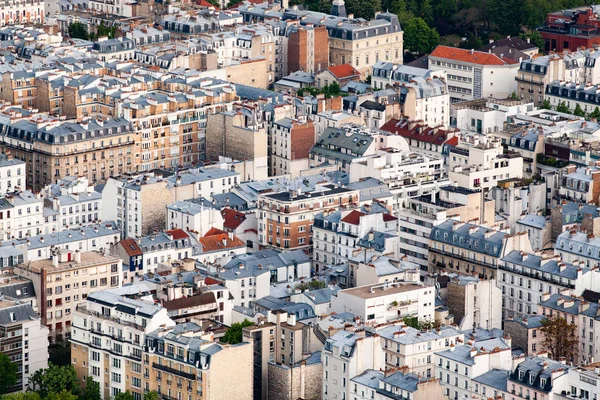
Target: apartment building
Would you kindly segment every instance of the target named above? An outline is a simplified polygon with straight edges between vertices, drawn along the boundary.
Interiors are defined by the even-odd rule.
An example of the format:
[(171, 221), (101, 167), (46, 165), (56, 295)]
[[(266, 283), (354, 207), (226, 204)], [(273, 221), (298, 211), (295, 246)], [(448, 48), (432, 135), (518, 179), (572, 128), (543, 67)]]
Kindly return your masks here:
[[(29, 108), (33, 107), (36, 101), (37, 94), (36, 73), (32, 70), (18, 70), (14, 71), (7, 71), (2, 73), (2, 82), (0, 86), (2, 90), (0, 93), (0, 99), (10, 102), (10, 104), (22, 106), (24, 108)], [(26, 0), (22, 0), (24, 4)]]
[(212, 202), (202, 198), (193, 200), (173, 202), (167, 206), (166, 228), (171, 229), (181, 229), (192, 234), (197, 238), (201, 237), (213, 228), (220, 229), (224, 229), (224, 219), (219, 208), (214, 206)]
[[(595, 330), (598, 323), (597, 315), (598, 311), (598, 304), (588, 302), (581, 298), (572, 296), (562, 293), (542, 293), (542, 297), (537, 310), (539, 315), (552, 317), (558, 315), (567, 321), (567, 322), (576, 326), (575, 335), (579, 339), (575, 356), (571, 359), (565, 361), (580, 364), (593, 362), (599, 353), (600, 343), (595, 335)], [(549, 356), (552, 357), (549, 349), (544, 348), (543, 350), (547, 351)]]
[(303, 249), (311, 253), (312, 249), (314, 216), (324, 210), (338, 209), (343, 206), (347, 206), (358, 201), (358, 191), (331, 184), (321, 184), (306, 193), (293, 189), (276, 193), (259, 193), (258, 209), (259, 221), (259, 241), (261, 246), (279, 249)]
[(398, 222), (400, 235), (399, 252), (407, 257), (408, 261), (418, 264), (423, 271), (429, 271), (429, 239), (432, 228), (444, 222), (449, 218), (460, 221), (482, 221), (483, 225), (494, 222), (494, 202), (486, 199), (482, 205), (481, 193), (452, 185), (440, 187), (437, 191), (427, 194), (406, 199), (406, 205), (402, 208), (395, 209), (394, 215), (398, 218)]
[(561, 259), (566, 263), (579, 263), (581, 267), (592, 268), (600, 264), (600, 238), (596, 238), (593, 234), (587, 234), (576, 228), (569, 229), (571, 230), (566, 230), (558, 236), (555, 245), (556, 253), (560, 255)]
[(102, 192), (102, 211), (104, 220), (114, 220), (123, 237), (132, 237), (137, 238), (151, 233), (155, 230), (163, 229), (166, 225), (166, 207), (175, 201), (175, 197), (167, 187), (167, 182), (161, 177), (157, 177), (152, 174), (143, 174), (141, 175), (109, 178)]
[(498, 283), (502, 290), (503, 298), (503, 313), (504, 317), (519, 318), (535, 313), (544, 293), (560, 293), (566, 290), (575, 295), (581, 295), (585, 289), (593, 290), (595, 272), (584, 266), (584, 261), (575, 260), (573, 264), (565, 262), (560, 255), (527, 254), (522, 252), (513, 251), (502, 258), (501, 272), (499, 272)]
[(357, 331), (353, 332), (341, 330), (326, 340), (324, 347), (321, 353), (321, 361), (323, 365), (322, 394), (322, 400), (350, 398), (352, 388), (351, 379), (361, 374), (368, 369), (381, 370), (385, 368), (384, 355), (382, 349), (380, 336), (371, 334), (366, 331)]
[(409, 398), (415, 400), (423, 400), (435, 398), (441, 398), (444, 396), (441, 385), (438, 380), (407, 372), (405, 367), (388, 370), (384, 372), (372, 370), (368, 370), (363, 373), (351, 379), (353, 388), (351, 393), (354, 399), (366, 400), (374, 398), (384, 400), (390, 400), (398, 398)]
[(2, 133), (1, 138), (4, 151), (10, 150), (14, 157), (26, 162), (26, 186), (36, 192), (66, 176), (83, 176), (93, 183), (106, 180), (110, 176), (121, 174), (135, 169), (134, 163), (137, 151), (131, 125), (127, 120), (117, 118), (92, 120), (85, 122), (62, 121), (47, 117), (33, 122), (24, 119), (7, 125), (0, 122)]
[(287, 68), (285, 72), (289, 73), (299, 71), (305, 71), (310, 73), (314, 73), (329, 65), (329, 56), (328, 31), (325, 26), (295, 25), (288, 27), (287, 58)]
[(313, 233), (313, 266), (317, 272), (322, 270), (328, 266), (345, 263), (355, 255), (355, 250), (362, 245), (367, 245), (370, 238), (374, 246), (368, 249), (380, 255), (396, 253), (397, 243), (396, 233), (398, 228), (397, 220), (388, 211), (384, 206), (376, 202), (354, 209), (350, 208), (331, 212), (327, 210), (314, 216)]
[[(597, 388), (598, 370), (598, 362), (575, 368), (569, 368), (567, 374), (567, 389), (559, 393), (555, 390), (555, 400), (565, 400), (577, 398), (592, 398), (600, 396), (599, 389)], [(561, 387), (565, 387), (564, 382), (561, 382)]]
[[(599, 84), (591, 84), (576, 82), (567, 82), (555, 80), (546, 85), (544, 94), (544, 99), (549, 101), (554, 110), (559, 105), (564, 105), (572, 112), (578, 107), (586, 113), (590, 113), (600, 106), (600, 97), (596, 95)], [(599, 76), (595, 82), (600, 82)]]
[(573, 367), (561, 362), (545, 357), (534, 356), (526, 358), (521, 362), (517, 366), (511, 373), (508, 378), (507, 391), (519, 397), (539, 398), (557, 398), (552, 394), (564, 392), (570, 388), (568, 384), (569, 376), (569, 372)]
[(544, 334), (540, 329), (542, 326), (542, 322), (546, 317), (542, 315), (530, 315), (520, 318), (511, 319), (509, 315), (504, 321), (504, 332), (512, 337), (514, 347), (515, 346), (520, 348), (528, 355), (534, 355), (545, 352), (542, 343), (544, 338)]
[(293, 179), (300, 176), (301, 171), (309, 169), (309, 153), (314, 143), (315, 138), (314, 133), (315, 129), (312, 121), (301, 121), (288, 118), (284, 118), (273, 122), (269, 135), (269, 176), (288, 175)]
[(47, 327), (42, 324), (39, 315), (30, 304), (21, 302), (17, 299), (4, 295), (0, 301), (0, 352), (9, 357), (11, 361), (17, 368), (17, 380), (15, 386), (8, 389), (7, 393), (27, 391), (30, 377), (39, 369), (48, 368), (48, 341), (49, 331)]
[(505, 57), (504, 58), (492, 53), (463, 49), (445, 46), (437, 46), (429, 57), (429, 69), (445, 71), (451, 103), (476, 99), (492, 97), (497, 98), (507, 98), (518, 88), (515, 79), (519, 69), (519, 62)]
[(594, 166), (590, 167), (578, 167), (574, 165), (568, 165), (563, 173), (559, 190), (559, 194), (561, 198), (569, 200), (578, 201), (600, 205), (600, 169)]
[(560, 204), (552, 208), (550, 221), (551, 227), (551, 239), (554, 244), (557, 237), (564, 232), (580, 226), (587, 232), (600, 237), (600, 211), (594, 204), (590, 204), (579, 202), (575, 202), (563, 200)]
[(98, 252), (103, 253), (119, 242), (120, 233), (112, 222), (105, 222), (105, 223), (86, 226), (79, 228), (73, 228), (46, 234), (42, 234), (19, 239), (17, 238), (2, 242), (0, 246), (7, 252), (7, 263), (13, 262), (16, 263), (17, 260), (34, 261), (45, 259), (51, 259), (54, 251), (57, 249), (68, 251), (93, 252)]
[[(351, 287), (358, 287), (368, 285), (401, 282), (419, 282), (420, 278), (420, 270), (418, 265), (408, 261), (403, 257), (396, 257), (391, 253), (381, 256), (376, 252), (366, 249), (362, 252), (356, 250), (356, 255), (348, 260), (348, 274), (347, 285)], [(359, 247), (367, 246), (362, 242)], [(392, 242), (397, 243), (397, 239)]]
[(6, 2), (0, 9), (3, 16), (0, 22), (0, 26), (3, 26), (17, 24), (39, 24), (44, 23), (46, 14), (44, 1), (38, 0), (17, 0), (12, 2)]
[(25, 189), (26, 179), (26, 164), (24, 161), (13, 158), (12, 153), (8, 152), (5, 154), (0, 154), (0, 194), (11, 192), (18, 189)]
[(90, 294), (99, 290), (117, 287), (121, 287), (121, 261), (114, 257), (104, 255), (98, 252), (65, 251), (57, 249), (50, 259), (42, 259), (17, 265), (13, 269), (15, 274), (29, 279), (33, 282), (42, 323), (50, 329), (50, 340), (58, 340), (64, 337), (68, 337), (71, 331), (72, 316), (79, 304), (83, 302)]
[(450, 114), (451, 126), (459, 129), (465, 133), (471, 133), (486, 134), (501, 139), (503, 144), (507, 144), (510, 138), (510, 134), (515, 130), (522, 130), (528, 126), (530, 121), (526, 117), (522, 120), (523, 124), (517, 125), (515, 129), (511, 125), (512, 119), (520, 119), (519, 114), (530, 115), (534, 108), (534, 104), (525, 100), (514, 100), (510, 98), (504, 99), (486, 98), (452, 104)]
[(165, 328), (161, 327), (146, 335), (146, 344), (148, 351), (143, 354), (145, 364), (152, 365), (152, 375), (143, 378), (143, 392), (154, 389), (162, 396), (177, 398), (187, 395), (195, 399), (221, 399), (230, 398), (251, 400), (253, 383), (252, 364), (253, 353), (251, 344), (222, 345), (215, 342), (211, 334), (205, 334), (197, 324), (186, 324)]
[(475, 387), (474, 380), (493, 369), (512, 371), (511, 339), (506, 337), (475, 341), (473, 344), (460, 344), (435, 353), (436, 376), (443, 386), (445, 395), (451, 399), (471, 398), (471, 390)]
[(3, 239), (7, 240), (15, 238), (21, 239), (27, 237), (39, 235), (43, 232), (44, 224), (44, 202), (41, 195), (35, 195), (31, 192), (27, 190), (25, 191), (17, 191), (5, 194), (0, 200), (0, 234)]
[(322, 343), (312, 336), (311, 327), (307, 324), (298, 322), (294, 313), (290, 314), (281, 310), (268, 313), (266, 322), (243, 328), (243, 341), (251, 343), (253, 350), (253, 372), (254, 378), (253, 399), (265, 399), (275, 394), (268, 388), (282, 384), (272, 375), (280, 368), (293, 368), (297, 364), (311, 357), (311, 349), (322, 348)]
[(435, 291), (433, 287), (425, 285), (420, 282), (403, 282), (397, 281), (351, 288), (338, 291), (332, 298), (331, 305), (331, 310), (337, 313), (351, 312), (366, 324), (378, 324), (398, 320), (405, 316), (417, 317), (419, 321), (424, 320), (434, 320)]
[(44, 197), (44, 233), (48, 234), (54, 231), (59, 231), (67, 229), (70, 227), (85, 226), (96, 224), (102, 217), (102, 194), (95, 191), (94, 187), (90, 185), (88, 179), (84, 177), (71, 176), (60, 179), (57, 183), (46, 186), (43, 191)]
[(448, 177), (462, 187), (473, 190), (488, 189), (497, 185), (499, 181), (515, 178), (521, 178), (523, 174), (523, 157), (517, 153), (505, 153), (500, 141), (495, 140), (488, 141), (485, 136), (481, 138), (470, 136), (466, 138), (459, 138), (458, 145), (450, 149), (448, 157)]
[(192, 168), (185, 170), (181, 170), (177, 173), (166, 177), (167, 186), (177, 202), (178, 201), (201, 198), (210, 199), (215, 199), (214, 195), (229, 193), (240, 181), (242, 175), (226, 164), (222, 166), (212, 166), (204, 168)]
[(497, 306), (502, 297), (502, 291), (497, 285), (497, 281), (493, 279), (484, 280), (476, 277), (459, 276), (450, 280), (447, 284), (447, 306), (450, 314), (453, 315), (455, 322), (460, 330), (468, 330), (474, 326), (481, 327), (488, 330), (502, 328), (503, 318), (502, 309)]
[(435, 127), (448, 128), (450, 121), (450, 96), (447, 86), (445, 75), (442, 71), (425, 70), (408, 66), (379, 61), (374, 65), (370, 83), (374, 89), (383, 89), (391, 85), (398, 91), (400, 107), (399, 115), (413, 121), (421, 121), (429, 127)]
[(499, 267), (502, 263), (501, 259), (512, 251), (521, 251), (532, 254), (531, 244), (525, 232), (512, 235), (486, 227), (469, 223), (448, 220), (432, 228), (430, 236), (429, 253), (429, 264), (435, 270), (441, 269), (455, 272), (464, 275), (478, 274), (481, 279), (498, 279)]
[(206, 160), (218, 160), (221, 156), (236, 160), (245, 161), (244, 175), (240, 177), (241, 181), (267, 179), (269, 167), (268, 160), (268, 133), (264, 125), (259, 123), (253, 118), (249, 118), (241, 111), (234, 110), (210, 115), (207, 122), (206, 133)]
[(464, 334), (453, 327), (444, 327), (434, 330), (424, 332), (414, 328), (406, 326), (393, 324), (376, 329), (376, 333), (380, 335), (383, 349), (386, 367), (392, 369), (406, 367), (408, 372), (419, 375), (426, 378), (431, 378), (435, 377), (434, 353), (440, 351), (449, 349), (453, 346), (458, 346), (464, 339)]
[[(74, 309), (72, 319), (71, 352), (72, 364), (81, 382), (89, 376), (99, 383), (102, 398), (109, 399), (122, 392), (129, 390), (135, 398), (141, 399), (144, 391), (155, 390), (157, 379), (154, 373), (161, 374), (160, 370), (154, 367), (151, 379), (149, 370), (154, 365), (150, 363), (151, 354), (148, 348), (144, 353), (144, 347), (153, 345), (153, 341), (148, 341), (148, 334), (160, 328), (168, 329), (176, 324), (168, 317), (167, 310), (146, 300), (129, 298), (126, 291), (112, 290), (100, 290), (92, 293)], [(153, 362), (155, 364), (157, 355), (152, 352)], [(175, 351), (171, 351), (171, 357), (175, 358)], [(152, 390), (148, 388), (153, 383)]]

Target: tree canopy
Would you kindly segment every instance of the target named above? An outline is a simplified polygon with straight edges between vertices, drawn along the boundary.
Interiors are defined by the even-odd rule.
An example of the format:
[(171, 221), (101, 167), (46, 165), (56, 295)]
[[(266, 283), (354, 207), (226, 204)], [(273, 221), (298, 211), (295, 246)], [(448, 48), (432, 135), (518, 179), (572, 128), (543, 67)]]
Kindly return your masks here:
[[(34, 391), (40, 394), (41, 398), (45, 398), (52, 393), (59, 394), (64, 390), (71, 392), (75, 395), (79, 395), (79, 383), (74, 369), (71, 365), (65, 366), (59, 366), (50, 363), (48, 368), (38, 370), (30, 377), (29, 384), (30, 391)], [(67, 399), (53, 399), (56, 400), (69, 400)]]
[(88, 34), (86, 25), (80, 22), (74, 22), (70, 24), (69, 23), (68, 30), (69, 35), (71, 38), (75, 38), (87, 40), (89, 39), (89, 34)]
[(254, 323), (246, 319), (240, 323), (233, 323), (229, 329), (227, 330), (225, 334), (220, 340), (221, 343), (236, 344), (242, 342), (243, 328), (254, 325)]
[(577, 328), (575, 324), (571, 324), (565, 319), (556, 314), (555, 316), (545, 318), (541, 321), (542, 325), (540, 329), (543, 334), (542, 347), (550, 353), (553, 359), (565, 358), (567, 360), (571, 361), (575, 359), (577, 353), (578, 343)]
[(129, 391), (128, 390), (124, 392), (119, 392), (115, 397), (114, 395), (114, 400), (134, 400), (133, 394)]
[(3, 394), (13, 387), (14, 387), (17, 382), (17, 374), (18, 372), (17, 367), (6, 354), (0, 353), (0, 394)]
[(404, 46), (405, 50), (421, 55), (432, 51), (439, 43), (440, 37), (435, 28), (430, 28), (423, 18), (411, 18), (404, 26)]

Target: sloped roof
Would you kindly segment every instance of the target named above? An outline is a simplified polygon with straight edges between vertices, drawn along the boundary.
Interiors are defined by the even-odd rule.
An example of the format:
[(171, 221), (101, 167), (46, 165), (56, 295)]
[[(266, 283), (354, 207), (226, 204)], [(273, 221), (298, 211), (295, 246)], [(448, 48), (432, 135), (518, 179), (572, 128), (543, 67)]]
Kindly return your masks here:
[(121, 241), (121, 245), (125, 251), (130, 257), (133, 256), (138, 256), (143, 254), (143, 253), (141, 249), (135, 240), (131, 238), (128, 238)]
[(438, 46), (430, 55), (430, 57), (434, 57), (447, 59), (481, 65), (494, 65), (499, 66), (513, 64), (518, 64), (518, 61), (513, 60), (506, 57), (502, 58), (492, 53), (469, 50), (446, 46)]
[(189, 237), (187, 233), (181, 229), (177, 228), (178, 229), (173, 229), (165, 232), (169, 234), (173, 237), (174, 241), (175, 240), (188, 238)]
[(348, 223), (354, 225), (358, 225), (360, 220), (360, 217), (364, 216), (365, 214), (359, 211), (355, 210), (353, 210), (345, 217), (340, 221), (343, 222)]
[(360, 72), (353, 67), (349, 64), (340, 64), (342, 65), (331, 66), (327, 68), (335, 77), (339, 79), (352, 77), (356, 76), (360, 76)]
[(246, 243), (234, 236), (231, 240), (226, 232), (221, 234), (216, 234), (209, 236), (205, 236), (199, 239), (200, 244), (201, 243), (203, 252), (221, 251), (221, 250), (241, 247), (245, 247)]
[(226, 208), (221, 211), (224, 220), (223, 225), (225, 228), (233, 230), (237, 229), (246, 219), (246, 214), (230, 209)]

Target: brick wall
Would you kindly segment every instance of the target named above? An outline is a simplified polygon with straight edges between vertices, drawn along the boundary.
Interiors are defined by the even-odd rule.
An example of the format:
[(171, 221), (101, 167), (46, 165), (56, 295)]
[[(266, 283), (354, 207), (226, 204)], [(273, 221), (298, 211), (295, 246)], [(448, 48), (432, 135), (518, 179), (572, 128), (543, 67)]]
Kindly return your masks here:
[(307, 47), (307, 31), (303, 29), (290, 34), (288, 44), (288, 72), (290, 73), (306, 69), (306, 63), (307, 59), (306, 55)]
[(314, 144), (315, 138), (315, 129), (312, 121), (308, 121), (307, 123), (303, 124), (294, 125), (291, 131), (291, 139), (290, 148), (292, 149), (291, 154), (291, 159), (296, 160), (308, 158), (310, 150)]
[(322, 396), (322, 363), (317, 363), (309, 365), (304, 365), (291, 369), (288, 367), (270, 363), (268, 367), (268, 396), (269, 400), (290, 400), (301, 399), (320, 400)]
[(314, 58), (314, 70), (317, 71), (320, 69), (325, 68), (329, 65), (329, 52), (328, 33), (327, 29), (323, 26), (315, 28), (314, 33), (314, 41), (315, 39), (314, 47), (315, 51)]
[(447, 288), (448, 290), (448, 307), (450, 312), (454, 317), (454, 321), (458, 324), (460, 324), (465, 312), (465, 301), (466, 291), (465, 286), (449, 283)]

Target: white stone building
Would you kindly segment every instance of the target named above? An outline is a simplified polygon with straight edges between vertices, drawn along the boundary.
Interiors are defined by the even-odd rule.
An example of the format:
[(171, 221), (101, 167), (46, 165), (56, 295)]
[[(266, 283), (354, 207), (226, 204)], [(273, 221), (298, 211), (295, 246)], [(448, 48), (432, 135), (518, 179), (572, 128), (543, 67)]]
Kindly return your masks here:
[(0, 154), (0, 194), (4, 194), (19, 189), (25, 189), (26, 179), (25, 175), (26, 169), (26, 164), (24, 161), (12, 158), (11, 154)]
[(178, 228), (190, 233), (198, 238), (206, 234), (211, 228), (223, 229), (223, 218), (220, 210), (215, 207), (212, 203), (203, 198), (200, 198), (192, 200), (178, 201), (167, 206), (167, 218), (166, 229), (174, 229)]

